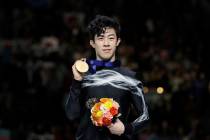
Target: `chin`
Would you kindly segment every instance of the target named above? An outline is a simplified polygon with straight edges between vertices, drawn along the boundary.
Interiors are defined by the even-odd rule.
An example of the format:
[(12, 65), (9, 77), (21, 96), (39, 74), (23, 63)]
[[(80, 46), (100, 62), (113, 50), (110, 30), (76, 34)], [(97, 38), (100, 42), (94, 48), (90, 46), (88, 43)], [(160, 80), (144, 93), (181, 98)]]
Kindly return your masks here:
[(113, 57), (113, 55), (109, 55), (111, 54), (107, 55), (100, 56), (101, 59), (106, 61), (107, 60), (111, 60)]
[(106, 60), (109, 60), (113, 58), (113, 56), (108, 56), (103, 58)]

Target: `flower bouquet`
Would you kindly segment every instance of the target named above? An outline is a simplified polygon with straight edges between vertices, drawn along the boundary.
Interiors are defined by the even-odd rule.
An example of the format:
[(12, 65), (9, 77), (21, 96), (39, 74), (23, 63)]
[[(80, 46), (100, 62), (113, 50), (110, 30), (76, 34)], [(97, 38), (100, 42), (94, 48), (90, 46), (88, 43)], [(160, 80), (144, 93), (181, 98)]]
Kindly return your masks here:
[(91, 115), (90, 117), (94, 125), (99, 126), (109, 126), (110, 124), (115, 122), (117, 118), (121, 115), (119, 112), (119, 107), (120, 107), (118, 103), (111, 98), (100, 98), (98, 101), (97, 99), (91, 100), (95, 103), (91, 105)]

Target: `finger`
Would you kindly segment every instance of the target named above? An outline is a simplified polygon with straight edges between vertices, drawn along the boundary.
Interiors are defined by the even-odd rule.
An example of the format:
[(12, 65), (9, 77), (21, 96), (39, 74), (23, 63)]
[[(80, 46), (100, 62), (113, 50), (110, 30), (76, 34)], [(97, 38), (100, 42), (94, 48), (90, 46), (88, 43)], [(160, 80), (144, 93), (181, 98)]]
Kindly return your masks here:
[(78, 72), (77, 71), (75, 65), (75, 63), (72, 67), (73, 74), (74, 73)]
[(86, 58), (81, 58), (82, 61), (86, 61)]
[(72, 67), (72, 69), (75, 74), (79, 74), (78, 70), (76, 68), (75, 63)]
[(106, 127), (111, 128), (113, 127), (113, 124), (111, 124)]

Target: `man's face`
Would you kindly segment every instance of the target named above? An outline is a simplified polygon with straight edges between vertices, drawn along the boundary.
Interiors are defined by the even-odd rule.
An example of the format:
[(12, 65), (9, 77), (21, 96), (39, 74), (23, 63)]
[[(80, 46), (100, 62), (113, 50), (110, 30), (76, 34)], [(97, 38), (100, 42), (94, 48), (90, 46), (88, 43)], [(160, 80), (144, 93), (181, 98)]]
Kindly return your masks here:
[(105, 32), (98, 36), (96, 35), (95, 34), (94, 41), (92, 40), (90, 40), (90, 45), (95, 49), (96, 55), (97, 60), (107, 60), (114, 61), (115, 59), (115, 54), (116, 48), (119, 44), (120, 42), (120, 38), (117, 38), (117, 36), (115, 30), (112, 28), (105, 28)]

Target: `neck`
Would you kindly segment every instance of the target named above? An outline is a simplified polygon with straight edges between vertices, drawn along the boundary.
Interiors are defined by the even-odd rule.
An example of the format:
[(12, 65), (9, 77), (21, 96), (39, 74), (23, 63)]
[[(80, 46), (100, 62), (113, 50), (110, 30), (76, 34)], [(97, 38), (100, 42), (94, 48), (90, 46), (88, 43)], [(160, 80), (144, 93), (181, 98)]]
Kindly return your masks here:
[(114, 62), (116, 59), (114, 55), (112, 58), (108, 59), (103, 59), (98, 56), (96, 56), (96, 60), (103, 61), (107, 61)]

